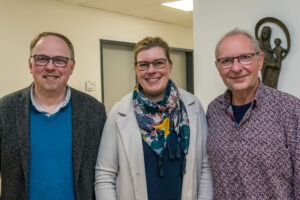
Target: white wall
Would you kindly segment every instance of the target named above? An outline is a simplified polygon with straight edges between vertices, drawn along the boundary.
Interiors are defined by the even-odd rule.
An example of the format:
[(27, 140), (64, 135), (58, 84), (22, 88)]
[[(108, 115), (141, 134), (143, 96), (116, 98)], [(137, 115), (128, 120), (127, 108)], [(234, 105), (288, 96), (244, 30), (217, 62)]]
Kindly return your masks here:
[(300, 97), (300, 66), (299, 62), (300, 48), (300, 24), (299, 22), (300, 14), (299, 10), (300, 4), (299, 0), (290, 0), (286, 1), (282, 0), (228, 0), (224, 1), (216, 0), (194, 0), (194, 46), (195, 68), (194, 72), (195, 80), (195, 94), (198, 96), (204, 107), (206, 109), (209, 102), (219, 95), (223, 93), (226, 89), (220, 77), (214, 64), (214, 54), (215, 46), (219, 39), (227, 32), (237, 27), (246, 30), (254, 34), (255, 26), (258, 21), (265, 17), (275, 17), (284, 23), (287, 27), (290, 33), (291, 41), (291, 48), (289, 53), (282, 63), (282, 70), (280, 75), (278, 89)]
[(96, 91), (89, 93), (101, 101), (100, 58), (100, 48), (99, 39), (104, 39), (131, 42), (136, 42), (147, 36), (160, 36), (166, 40), (171, 46), (175, 47), (193, 49), (193, 33), (192, 28), (188, 28), (124, 15), (116, 14), (99, 10), (72, 5), (54, 1), (42, 0), (0, 0), (0, 57), (0, 97), (11, 92), (29, 85), (33, 80), (28, 68), (29, 48), (29, 44), (33, 37), (39, 33), (45, 31), (52, 31), (65, 34), (72, 41), (75, 48), (75, 56), (76, 62), (75, 69), (69, 82), (71, 86), (84, 91), (84, 82), (88, 80), (92, 81), (96, 81)]

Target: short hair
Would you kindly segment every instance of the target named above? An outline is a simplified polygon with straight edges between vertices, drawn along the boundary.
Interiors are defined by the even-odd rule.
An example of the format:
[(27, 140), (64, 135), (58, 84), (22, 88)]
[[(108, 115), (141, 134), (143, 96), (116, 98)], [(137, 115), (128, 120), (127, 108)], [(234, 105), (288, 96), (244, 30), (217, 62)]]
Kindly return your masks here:
[(43, 32), (41, 33), (34, 37), (35, 38), (31, 41), (30, 46), (30, 56), (32, 53), (33, 49), (36, 45), (43, 37), (50, 36), (55, 36), (59, 38), (60, 38), (65, 41), (69, 48), (70, 52), (71, 59), (74, 60), (74, 49), (73, 45), (69, 39), (65, 36), (59, 33), (51, 32)]
[(257, 52), (261, 52), (261, 50), (258, 42), (257, 39), (248, 32), (247, 31), (236, 28), (235, 28), (224, 35), (219, 41), (216, 46), (215, 51), (215, 57), (217, 60), (219, 53), (219, 47), (223, 40), (231, 36), (239, 35), (243, 35), (249, 38), (251, 42), (252, 46), (256, 53)]
[(159, 47), (163, 48), (168, 61), (171, 63), (172, 63), (171, 59), (170, 58), (170, 48), (166, 41), (159, 37), (146, 37), (140, 41), (135, 45), (134, 50), (134, 59), (136, 63), (137, 61), (137, 54), (142, 51), (148, 49), (155, 47)]

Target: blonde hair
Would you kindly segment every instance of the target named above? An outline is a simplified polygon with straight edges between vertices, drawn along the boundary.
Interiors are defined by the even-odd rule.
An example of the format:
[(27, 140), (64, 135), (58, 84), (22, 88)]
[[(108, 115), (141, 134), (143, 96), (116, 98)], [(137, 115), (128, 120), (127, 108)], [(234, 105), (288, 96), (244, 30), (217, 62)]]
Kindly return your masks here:
[(166, 57), (169, 62), (169, 63), (173, 63), (172, 62), (170, 58), (170, 49), (168, 44), (162, 38), (158, 37), (146, 37), (140, 41), (135, 45), (134, 50), (134, 56), (135, 64), (137, 61), (137, 54), (142, 51), (148, 49), (155, 47), (160, 47), (164, 49)]

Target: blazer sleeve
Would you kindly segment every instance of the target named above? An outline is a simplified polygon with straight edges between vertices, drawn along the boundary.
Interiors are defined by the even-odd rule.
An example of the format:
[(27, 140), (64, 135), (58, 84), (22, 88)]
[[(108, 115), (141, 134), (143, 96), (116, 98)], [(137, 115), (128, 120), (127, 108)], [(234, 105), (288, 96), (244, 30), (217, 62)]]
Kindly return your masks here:
[(107, 119), (103, 131), (101, 141), (99, 148), (98, 153), (95, 170), (95, 188), (96, 200), (116, 200), (116, 181), (118, 170), (119, 165), (118, 160), (118, 150), (117, 141), (118, 129), (116, 125), (117, 112), (116, 111), (116, 105), (112, 110)]
[[(208, 133), (207, 127), (207, 123), (205, 114), (203, 109), (199, 101), (198, 100), (200, 113), (198, 124), (199, 129), (198, 127), (199, 133), (197, 133), (202, 135), (202, 137), (197, 136), (197, 147), (200, 149), (197, 149), (197, 162), (197, 166), (201, 166), (203, 167), (198, 167), (198, 173), (197, 171), (198, 177), (198, 181), (197, 179), (198, 184), (197, 189), (198, 187), (198, 200), (212, 200), (213, 198), (213, 186), (212, 175), (206, 151), (206, 145), (207, 131)], [(200, 153), (201, 151), (201, 155), (198, 155)]]

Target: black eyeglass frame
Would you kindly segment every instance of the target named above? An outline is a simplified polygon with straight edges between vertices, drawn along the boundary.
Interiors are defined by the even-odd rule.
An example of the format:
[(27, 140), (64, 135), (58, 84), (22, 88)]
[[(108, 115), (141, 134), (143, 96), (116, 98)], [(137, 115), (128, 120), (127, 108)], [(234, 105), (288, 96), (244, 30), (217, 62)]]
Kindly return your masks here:
[[(151, 62), (145, 61), (141, 61), (135, 62), (135, 66), (136, 66), (138, 70), (143, 71), (145, 71), (149, 69), (151, 64), (152, 64), (152, 66), (156, 69), (162, 69), (166, 67), (166, 62), (167, 64), (168, 59), (164, 58), (158, 58)], [(165, 62), (163, 66), (164, 67), (157, 67), (156, 68), (155, 63), (159, 61), (163, 61)], [(138, 64), (140, 64), (143, 63), (147, 64), (147, 68), (143, 69), (139, 67), (138, 68)]]
[[(53, 65), (58, 68), (65, 68), (67, 65), (69, 61), (69, 60), (73, 60), (74, 59), (63, 56), (58, 56), (50, 57), (46, 55), (42, 54), (33, 54), (35, 55), (31, 55), (30, 58), (33, 58), (36, 65), (44, 67), (49, 64), (50, 60), (52, 60)], [(48, 61), (46, 61), (48, 62), (42, 65), (36, 63), (36, 57), (38, 56), (42, 56), (46, 58), (47, 58)], [(63, 66), (59, 66), (55, 63), (55, 59), (58, 59), (56, 58), (61, 58), (66, 59), (65, 65)]]
[[(241, 63), (240, 60), (242, 56), (251, 56), (251, 60), (255, 55), (258, 55), (262, 52), (256, 52), (254, 53), (250, 53), (242, 54), (238, 56), (234, 57), (225, 57), (216, 59), (217, 64), (218, 62), (218, 67), (223, 68), (225, 69), (230, 68), (233, 66), (234, 60), (235, 59), (237, 59), (239, 63), (243, 66), (245, 65)], [(219, 62), (224, 59), (230, 59), (232, 63), (231, 65), (225, 66), (221, 66), (223, 65)], [(250, 64), (252, 63), (252, 59), (251, 62), (248, 63)]]

